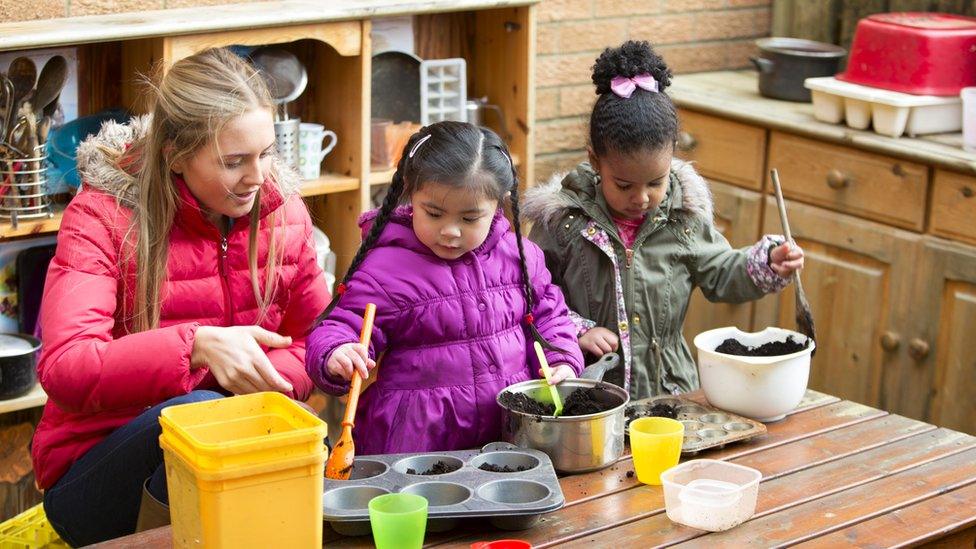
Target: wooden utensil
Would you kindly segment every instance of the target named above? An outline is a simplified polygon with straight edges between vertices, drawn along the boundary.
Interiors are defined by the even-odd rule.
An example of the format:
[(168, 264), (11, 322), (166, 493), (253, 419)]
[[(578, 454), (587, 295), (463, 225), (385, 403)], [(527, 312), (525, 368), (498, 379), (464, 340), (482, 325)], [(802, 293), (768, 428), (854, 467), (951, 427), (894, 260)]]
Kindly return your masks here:
[[(809, 303), (806, 298), (801, 282), (799, 271), (795, 271), (793, 277), (794, 277), (796, 321), (798, 331), (812, 340), (816, 340), (814, 321)], [(787, 242), (796, 245), (792, 237), (789, 225), (777, 170), (772, 168), (771, 176), (774, 187), (781, 222)]]
[(9, 113), (6, 125), (8, 136), (12, 133), (14, 124), (18, 117), (22, 102), (29, 98), (34, 88), (37, 78), (37, 73), (36, 66), (32, 60), (26, 57), (21, 56), (14, 59), (10, 65), (7, 76), (13, 86), (14, 92), (12, 106)]
[[(354, 369), (351, 381), (345, 413), (342, 422), (342, 429), (339, 439), (334, 445), (326, 465), (325, 474), (326, 478), (338, 480), (348, 480), (353, 468), (355, 453), (354, 442), (352, 436), (352, 432), (362, 381), (358, 371)], [(368, 349), (374, 321), (376, 308), (375, 304), (368, 303), (364, 312), (362, 329), (359, 342)]]

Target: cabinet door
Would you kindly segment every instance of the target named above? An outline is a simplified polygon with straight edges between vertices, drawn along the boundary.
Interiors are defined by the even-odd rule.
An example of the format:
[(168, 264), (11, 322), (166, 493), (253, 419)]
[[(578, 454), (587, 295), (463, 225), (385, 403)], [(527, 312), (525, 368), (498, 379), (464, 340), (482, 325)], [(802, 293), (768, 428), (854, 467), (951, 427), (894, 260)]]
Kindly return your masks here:
[[(889, 363), (898, 359), (897, 353), (885, 349), (890, 346), (889, 334), (907, 313), (912, 274), (921, 236), (884, 225), (788, 200), (787, 211), (794, 238), (804, 250), (806, 258), (802, 281), (816, 323), (817, 351), (812, 364), (809, 386), (814, 389), (873, 406), (883, 406), (882, 376)], [(782, 294), (768, 296), (756, 304), (755, 330), (770, 326), (796, 329), (794, 288), (791, 284)], [(774, 198), (769, 197), (766, 204), (765, 233), (782, 233)]]
[(906, 408), (910, 405), (913, 412), (929, 401), (927, 420), (938, 425), (970, 433), (976, 433), (976, 310), (976, 248), (929, 237), (924, 244), (920, 271), (916, 276), (915, 304), (912, 330), (903, 337), (903, 351), (912, 360), (891, 383), (886, 382), (886, 390)]
[[(709, 181), (714, 197), (715, 225), (729, 241), (733, 247), (750, 246), (759, 239), (761, 201), (760, 193), (739, 188), (728, 184)], [(750, 330), (753, 311), (753, 303), (737, 304), (709, 303), (697, 288), (693, 293), (684, 325), (684, 335), (689, 344), (697, 334), (710, 329), (727, 326), (736, 326), (744, 330)]]

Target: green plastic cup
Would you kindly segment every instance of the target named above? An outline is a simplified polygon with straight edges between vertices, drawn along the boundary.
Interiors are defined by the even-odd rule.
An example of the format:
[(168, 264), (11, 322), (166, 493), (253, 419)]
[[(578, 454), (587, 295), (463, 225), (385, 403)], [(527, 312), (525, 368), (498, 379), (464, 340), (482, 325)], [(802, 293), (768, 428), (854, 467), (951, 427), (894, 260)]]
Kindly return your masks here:
[(402, 493), (392, 493), (375, 497), (369, 501), (368, 505), (372, 532), (376, 549), (420, 549), (423, 545), (427, 520), (428, 500), (420, 495)]

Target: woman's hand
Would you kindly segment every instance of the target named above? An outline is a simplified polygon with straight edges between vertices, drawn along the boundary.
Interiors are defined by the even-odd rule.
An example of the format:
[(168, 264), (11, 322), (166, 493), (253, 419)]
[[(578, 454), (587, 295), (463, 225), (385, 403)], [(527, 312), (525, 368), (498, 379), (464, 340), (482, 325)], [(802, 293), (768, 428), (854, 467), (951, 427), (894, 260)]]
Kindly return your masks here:
[(583, 351), (591, 354), (598, 358), (603, 356), (604, 354), (616, 351), (619, 344), (619, 338), (614, 332), (602, 327), (595, 327), (586, 331), (579, 339), (579, 343), (580, 347)]
[(783, 278), (790, 278), (797, 271), (802, 269), (804, 265), (804, 255), (803, 250), (799, 247), (789, 243), (785, 243), (772, 249), (769, 254), (770, 260), (770, 268), (779, 276)]
[[(549, 381), (551, 385), (555, 385), (569, 378), (575, 378), (575, 371), (568, 364), (558, 364), (550, 367), (550, 377)], [(544, 377), (544, 374), (541, 369), (538, 371), (540, 377)]]
[(191, 354), (191, 368), (208, 367), (215, 377), (220, 386), (234, 394), (246, 394), (264, 391), (273, 391), (287, 393), (293, 392), (293, 386), (278, 373), (271, 363), (261, 345), (273, 348), (286, 348), (291, 345), (292, 339), (256, 326), (241, 326), (227, 327), (201, 326), (196, 331)]
[(376, 366), (375, 361), (369, 358), (368, 351), (361, 343), (350, 343), (339, 346), (335, 349), (329, 359), (326, 366), (329, 373), (348, 381), (351, 379), (354, 369), (359, 372), (360, 376), (363, 380), (368, 379), (368, 371)]

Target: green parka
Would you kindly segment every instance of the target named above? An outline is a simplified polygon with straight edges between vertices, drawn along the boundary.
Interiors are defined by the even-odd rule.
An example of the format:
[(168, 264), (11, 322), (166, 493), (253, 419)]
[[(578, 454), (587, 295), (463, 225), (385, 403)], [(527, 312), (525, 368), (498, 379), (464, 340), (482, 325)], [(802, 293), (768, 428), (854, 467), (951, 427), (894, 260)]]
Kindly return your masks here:
[(525, 218), (535, 223), (529, 237), (542, 248), (555, 283), (561, 287), (581, 333), (592, 326), (602, 326), (618, 334), (624, 366), (608, 373), (606, 379), (627, 389), (633, 399), (698, 389), (698, 372), (681, 331), (693, 289), (699, 286), (709, 301), (738, 303), (758, 299), (766, 293), (780, 290), (790, 281), (777, 276), (768, 266), (768, 252), (783, 239), (767, 236), (750, 248), (733, 249), (713, 224), (713, 203), (708, 185), (688, 163), (673, 160), (667, 195), (657, 210), (648, 214), (630, 250), (625, 248), (599, 186), (599, 175), (585, 162), (563, 177), (529, 190), (522, 206)]

